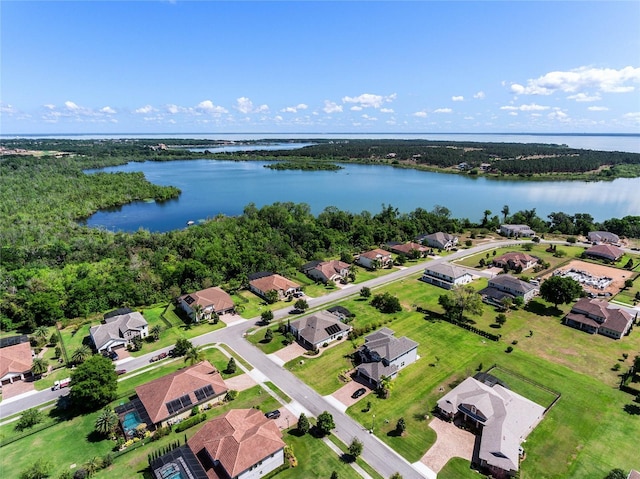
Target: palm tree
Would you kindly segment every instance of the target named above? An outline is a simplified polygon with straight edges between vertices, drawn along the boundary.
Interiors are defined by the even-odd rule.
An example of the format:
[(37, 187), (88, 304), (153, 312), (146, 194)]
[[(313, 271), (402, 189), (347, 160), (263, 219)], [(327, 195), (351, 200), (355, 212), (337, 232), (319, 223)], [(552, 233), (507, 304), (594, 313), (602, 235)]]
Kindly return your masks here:
[(191, 366), (200, 362), (204, 360), (204, 353), (201, 346), (191, 346), (186, 352), (184, 357), (184, 361), (189, 363)]
[(84, 468), (85, 468), (88, 474), (88, 476), (91, 476), (96, 472), (102, 467), (102, 459), (99, 457), (95, 456), (92, 458), (84, 464)]
[(38, 345), (43, 345), (47, 342), (47, 338), (48, 328), (44, 326), (39, 326), (34, 332), (34, 337)]
[(91, 352), (90, 348), (86, 345), (82, 345), (75, 350), (72, 355), (72, 361), (75, 363), (81, 363), (85, 361), (91, 354)]
[(509, 215), (510, 211), (510, 209), (508, 205), (504, 205), (501, 211), (501, 212), (503, 215), (503, 222), (505, 222), (506, 223), (508, 215)]
[(150, 333), (152, 337), (153, 337), (154, 341), (158, 341), (160, 336), (161, 328), (159, 325), (155, 325), (151, 328)]
[(45, 359), (37, 357), (33, 359), (32, 364), (31, 371), (34, 376), (39, 377), (44, 373), (48, 371), (48, 363)]
[(196, 303), (197, 304), (194, 304), (192, 308), (194, 313), (194, 318), (193, 318), (195, 322), (199, 322), (201, 318), (202, 314), (203, 308), (200, 304)]
[(96, 419), (95, 426), (95, 430), (99, 433), (105, 436), (111, 436), (114, 432), (118, 424), (119, 420), (118, 416), (111, 407), (108, 406), (104, 408)]
[(486, 226), (488, 221), (488, 216), (491, 215), (492, 212), (491, 211), (487, 209), (488, 210), (484, 210), (483, 215), (482, 226)]

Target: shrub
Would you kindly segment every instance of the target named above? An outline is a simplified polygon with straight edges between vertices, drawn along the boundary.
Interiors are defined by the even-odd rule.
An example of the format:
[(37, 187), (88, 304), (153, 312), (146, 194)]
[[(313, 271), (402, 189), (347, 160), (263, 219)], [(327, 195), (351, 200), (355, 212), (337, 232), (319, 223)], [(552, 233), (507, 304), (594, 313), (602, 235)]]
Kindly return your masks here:
[(225, 396), (224, 400), (225, 402), (229, 402), (235, 400), (238, 394), (238, 391), (234, 390), (229, 390)]
[(16, 431), (22, 431), (25, 429), (30, 428), (39, 423), (43, 421), (43, 414), (36, 408), (32, 408), (25, 411), (24, 412), (15, 427)]
[(508, 346), (505, 351), (506, 353), (510, 353), (512, 352), (514, 348), (512, 346)]
[(205, 413), (199, 414), (201, 415), (191, 417), (183, 421), (175, 427), (175, 432), (178, 433), (183, 431), (195, 425), (205, 421), (207, 417)]

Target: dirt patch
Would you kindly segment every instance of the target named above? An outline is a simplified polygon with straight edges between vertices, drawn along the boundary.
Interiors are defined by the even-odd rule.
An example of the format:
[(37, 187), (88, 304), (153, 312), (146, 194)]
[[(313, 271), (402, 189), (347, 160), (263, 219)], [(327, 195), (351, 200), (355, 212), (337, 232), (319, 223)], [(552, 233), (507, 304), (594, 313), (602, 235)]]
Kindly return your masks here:
[[(615, 295), (623, 289), (625, 280), (631, 277), (633, 273), (629, 271), (615, 268), (608, 266), (586, 262), (578, 260), (574, 260), (565, 266), (556, 270), (553, 274), (559, 272), (567, 273), (572, 270), (576, 273), (587, 273), (583, 275), (586, 280), (590, 275), (594, 283), (597, 278), (611, 278), (609, 284), (601, 288), (593, 284), (589, 284), (585, 282), (580, 283), (587, 292), (606, 297)], [(545, 279), (551, 276), (551, 273), (543, 278)]]
[(437, 436), (436, 442), (421, 459), (421, 462), (437, 473), (441, 470), (452, 457), (459, 457), (471, 461), (475, 442), (475, 437), (472, 433), (459, 428), (452, 423), (444, 421), (436, 417), (428, 425), (436, 432)]

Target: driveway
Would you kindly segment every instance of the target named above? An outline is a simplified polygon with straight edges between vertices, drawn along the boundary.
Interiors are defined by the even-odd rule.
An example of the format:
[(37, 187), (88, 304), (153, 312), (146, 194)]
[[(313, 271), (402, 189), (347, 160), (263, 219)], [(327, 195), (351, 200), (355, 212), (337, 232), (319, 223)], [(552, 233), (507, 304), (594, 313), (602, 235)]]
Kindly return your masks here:
[(307, 351), (302, 346), (295, 342), (287, 346), (274, 353), (268, 355), (273, 361), (282, 366), (288, 362), (294, 359), (303, 355)]
[(2, 396), (3, 400), (6, 400), (35, 390), (35, 383), (30, 381), (18, 380), (13, 383), (7, 384), (2, 386)]
[(224, 381), (229, 390), (243, 391), (252, 387), (258, 384), (246, 373), (240, 375), (229, 378)]
[[(352, 405), (361, 400), (371, 393), (371, 389), (366, 385), (355, 380), (353, 380), (343, 386), (331, 395), (341, 403), (347, 408)], [(366, 390), (365, 394), (355, 399), (351, 397), (354, 392), (359, 388), (363, 388)]]
[(428, 425), (437, 433), (437, 439), (435, 443), (419, 461), (424, 464), (437, 473), (441, 470), (452, 457), (460, 457), (471, 461), (474, 448), (475, 436), (470, 432), (460, 429), (452, 423), (444, 421), (436, 417)]

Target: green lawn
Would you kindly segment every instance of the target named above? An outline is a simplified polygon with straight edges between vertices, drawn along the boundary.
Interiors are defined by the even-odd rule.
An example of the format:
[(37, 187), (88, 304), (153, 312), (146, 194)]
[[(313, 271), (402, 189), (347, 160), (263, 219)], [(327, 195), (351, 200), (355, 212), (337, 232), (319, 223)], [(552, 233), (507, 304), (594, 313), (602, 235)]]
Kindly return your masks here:
[(455, 457), (450, 459), (440, 472), (438, 474), (438, 479), (478, 479), (479, 475), (476, 471), (470, 468), (470, 462), (461, 458)]
[(267, 328), (261, 328), (247, 335), (246, 339), (260, 349), (265, 354), (271, 354), (281, 349), (286, 346), (285, 342), (285, 336), (279, 330), (280, 323), (284, 323), (284, 319), (280, 321), (272, 323), (268, 328), (272, 330), (273, 336), (272, 340), (266, 343), (264, 339)]

